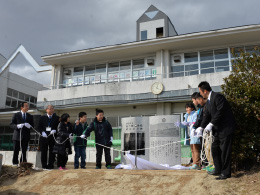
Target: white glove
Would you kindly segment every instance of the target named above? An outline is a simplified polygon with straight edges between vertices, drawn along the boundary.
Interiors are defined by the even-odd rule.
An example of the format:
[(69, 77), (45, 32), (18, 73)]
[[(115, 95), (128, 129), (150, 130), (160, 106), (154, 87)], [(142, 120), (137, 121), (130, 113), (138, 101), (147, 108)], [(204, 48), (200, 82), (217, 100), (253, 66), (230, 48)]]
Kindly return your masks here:
[(184, 122), (186, 121), (182, 122), (183, 125), (188, 126), (190, 125), (189, 122)]
[(113, 142), (113, 137), (111, 135), (110, 142)]
[(42, 133), (42, 137), (47, 138), (47, 134), (43, 131)]
[(196, 129), (192, 128), (190, 137), (194, 137), (196, 134), (195, 130)]
[(79, 136), (83, 139), (87, 136), (84, 135)]
[(202, 134), (203, 128), (202, 127), (198, 127), (195, 131), (197, 135), (197, 137), (202, 137), (203, 133)]
[(24, 124), (18, 124), (17, 127), (19, 129), (23, 128)]
[(210, 123), (206, 126), (205, 131), (206, 133), (210, 133), (212, 131), (213, 125), (214, 124)]
[(175, 126), (178, 127), (180, 127), (180, 122), (178, 121), (179, 122), (175, 122)]
[(25, 125), (24, 123), (25, 127), (29, 128), (30, 130), (31, 126), (29, 123), (25, 123)]
[(71, 139), (73, 138), (73, 134), (71, 132), (69, 135), (70, 140)]
[(51, 130), (50, 134), (55, 134), (56, 132), (56, 130)]

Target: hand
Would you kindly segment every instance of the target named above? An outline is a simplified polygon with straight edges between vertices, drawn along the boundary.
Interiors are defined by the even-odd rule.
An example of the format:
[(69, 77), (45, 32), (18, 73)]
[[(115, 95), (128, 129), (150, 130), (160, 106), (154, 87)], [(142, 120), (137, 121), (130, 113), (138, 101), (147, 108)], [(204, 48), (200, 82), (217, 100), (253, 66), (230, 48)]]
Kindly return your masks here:
[(71, 139), (73, 138), (73, 134), (71, 132), (69, 135), (70, 140)]
[(193, 127), (191, 131), (190, 137), (195, 137), (196, 135), (195, 129)]
[(31, 127), (32, 126), (28, 123), (26, 123), (24, 124), (26, 128), (30, 129)]
[(47, 134), (43, 131), (42, 133), (42, 137), (47, 138)]
[(51, 130), (50, 134), (55, 134), (56, 132), (56, 130)]
[(87, 136), (84, 135), (79, 136), (83, 139)]
[(183, 121), (182, 124), (182, 125), (187, 126), (189, 126), (189, 122), (187, 122)]
[(110, 142), (113, 142), (113, 137), (111, 135)]
[(24, 125), (25, 124), (18, 124), (17, 127), (18, 129), (22, 129)]
[(202, 127), (198, 127), (195, 131), (197, 134), (203, 131), (203, 128)]
[(80, 121), (78, 120), (76, 120), (75, 123), (77, 125), (79, 125)]
[(203, 135), (202, 130), (203, 132), (203, 128), (202, 127), (198, 127), (195, 131), (197, 135), (197, 137), (202, 137)]
[(179, 122), (175, 122), (175, 126), (178, 127), (180, 127), (180, 122), (178, 121)]
[(208, 135), (212, 130), (213, 126), (213, 125), (214, 124), (210, 123), (206, 126), (205, 131)]

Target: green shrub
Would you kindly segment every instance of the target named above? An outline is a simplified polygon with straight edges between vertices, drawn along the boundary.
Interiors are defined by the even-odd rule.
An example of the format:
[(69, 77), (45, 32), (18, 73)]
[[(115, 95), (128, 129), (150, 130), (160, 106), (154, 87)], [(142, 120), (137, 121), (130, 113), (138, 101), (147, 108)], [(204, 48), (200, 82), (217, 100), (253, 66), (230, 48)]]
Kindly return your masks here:
[(232, 53), (234, 59), (232, 62), (232, 67), (233, 69), (231, 73), (228, 77), (224, 79), (224, 84), (220, 87), (222, 87), (223, 93), (229, 102), (236, 120), (237, 126), (235, 133), (233, 144), (232, 157), (232, 164), (234, 169), (237, 170), (241, 168), (248, 169), (253, 165), (258, 162), (259, 164), (260, 146), (260, 54), (259, 56), (260, 50), (258, 47), (255, 47), (253, 52), (249, 53), (242, 50), (240, 50), (238, 54), (233, 48)]

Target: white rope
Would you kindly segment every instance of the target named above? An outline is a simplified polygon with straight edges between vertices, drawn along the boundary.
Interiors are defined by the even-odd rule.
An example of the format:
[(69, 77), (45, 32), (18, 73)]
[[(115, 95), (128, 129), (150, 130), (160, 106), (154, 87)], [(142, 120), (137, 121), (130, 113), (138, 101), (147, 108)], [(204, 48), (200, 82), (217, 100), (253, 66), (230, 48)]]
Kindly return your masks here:
[[(122, 152), (128, 152), (135, 151), (148, 150), (158, 148), (164, 147), (170, 145), (171, 145), (185, 141), (191, 139), (189, 138), (187, 139), (186, 139), (179, 141), (169, 143), (157, 146), (146, 148), (139, 149), (133, 150), (121, 150), (109, 147), (110, 146), (103, 145), (98, 143), (94, 143), (105, 148), (107, 148), (111, 149), (115, 151)], [(64, 143), (69, 139), (71, 138), (67, 138), (64, 142), (60, 143), (56, 141), (58, 140), (56, 140), (54, 135), (53, 133), (53, 137), (55, 141), (58, 144), (62, 144)], [(38, 135), (43, 137), (37, 130), (32, 127), (32, 128)], [(83, 138), (83, 139), (88, 140), (87, 138)], [(74, 136), (77, 137), (81, 137), (79, 136)], [(47, 135), (49, 136), (52, 134)]]
[[(206, 131), (203, 132), (202, 141), (202, 147), (200, 156), (201, 160), (201, 164), (203, 162), (209, 164), (211, 160), (212, 156), (211, 151), (211, 146), (213, 142), (212, 130), (209, 135)], [(210, 151), (210, 153), (208, 157), (210, 159), (207, 159), (206, 151)], [(206, 148), (205, 146), (206, 144)]]

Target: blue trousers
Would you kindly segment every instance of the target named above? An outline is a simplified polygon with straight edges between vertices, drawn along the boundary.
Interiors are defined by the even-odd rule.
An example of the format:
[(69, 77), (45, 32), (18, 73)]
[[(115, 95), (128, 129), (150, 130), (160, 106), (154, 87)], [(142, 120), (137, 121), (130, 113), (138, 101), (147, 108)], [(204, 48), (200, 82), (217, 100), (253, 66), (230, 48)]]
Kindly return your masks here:
[(75, 155), (74, 164), (74, 168), (79, 168), (79, 158), (81, 158), (81, 162), (80, 164), (81, 168), (85, 168), (86, 164), (85, 159), (86, 161), (86, 146), (74, 146)]

